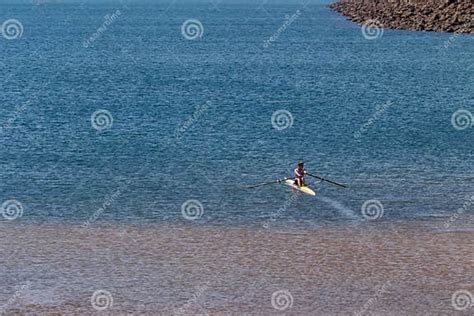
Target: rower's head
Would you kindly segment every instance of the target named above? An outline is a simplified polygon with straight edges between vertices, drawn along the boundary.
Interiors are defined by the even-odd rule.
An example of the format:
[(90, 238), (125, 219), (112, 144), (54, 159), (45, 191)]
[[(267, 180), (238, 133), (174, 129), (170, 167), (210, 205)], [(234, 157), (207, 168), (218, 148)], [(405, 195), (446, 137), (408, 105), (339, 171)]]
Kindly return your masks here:
[(304, 163), (303, 160), (299, 160), (298, 163), (298, 167), (304, 167)]

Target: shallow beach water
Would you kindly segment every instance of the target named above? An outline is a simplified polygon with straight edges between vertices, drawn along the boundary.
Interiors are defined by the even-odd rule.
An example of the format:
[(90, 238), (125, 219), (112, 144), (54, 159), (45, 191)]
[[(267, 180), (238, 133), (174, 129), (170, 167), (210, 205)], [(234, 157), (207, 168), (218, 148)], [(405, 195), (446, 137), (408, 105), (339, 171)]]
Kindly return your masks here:
[(378, 315), (428, 314), (433, 315), (452, 314), (451, 295), (462, 285), (468, 287), (473, 282), (472, 267), (474, 256), (471, 245), (474, 241), (472, 232), (439, 230), (443, 222), (432, 223), (386, 223), (375, 225), (367, 221), (356, 226), (293, 230), (289, 228), (279, 230), (238, 227), (230, 228), (193, 225), (130, 225), (124, 226), (106, 225), (87, 228), (62, 224), (20, 225), (14, 224), (3, 227), (1, 233), (1, 251), (6, 255), (1, 258), (3, 288), (0, 297), (9, 298), (22, 285), (29, 284), (11, 306), (5, 306), (6, 315), (30, 312), (54, 312), (64, 314), (83, 314), (95, 312), (91, 304), (91, 297), (96, 290), (108, 290), (114, 303), (104, 312), (113, 315), (131, 313), (135, 314), (190, 315), (258, 314), (272, 315), (279, 311), (272, 306), (272, 293), (285, 290), (286, 299), (283, 304), (290, 304), (283, 314), (294, 315), (306, 314), (345, 315), (363, 313)]

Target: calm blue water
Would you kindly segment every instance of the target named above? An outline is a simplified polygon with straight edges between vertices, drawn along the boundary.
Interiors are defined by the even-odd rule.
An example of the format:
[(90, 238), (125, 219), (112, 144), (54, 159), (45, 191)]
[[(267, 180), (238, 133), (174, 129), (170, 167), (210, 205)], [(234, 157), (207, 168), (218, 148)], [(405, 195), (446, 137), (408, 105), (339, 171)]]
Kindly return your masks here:
[[(259, 223), (269, 219), (291, 196), (291, 191), (281, 185), (249, 190), (240, 186), (290, 176), (295, 160), (303, 158), (312, 172), (349, 185), (350, 189), (339, 189), (328, 184), (317, 187), (319, 198), (301, 197), (278, 215), (278, 223), (299, 223), (344, 222), (361, 218), (360, 209), (365, 200), (376, 199), (384, 204), (384, 219), (424, 218), (451, 215), (473, 192), (473, 128), (458, 131), (451, 125), (451, 116), (458, 108), (473, 111), (474, 40), (471, 36), (386, 30), (377, 40), (365, 40), (359, 27), (327, 9), (324, 2), (281, 4), (246, 2), (150, 3), (115, 2), (0, 3), (0, 22), (13, 18), (20, 21), (24, 29), (21, 38), (9, 40), (0, 37), (1, 101), (0, 200), (15, 199), (22, 203), (24, 211), (21, 221), (84, 221), (91, 217), (111, 195), (115, 196), (97, 221), (167, 221), (186, 222), (181, 213), (181, 206), (187, 199), (198, 199), (205, 208), (199, 223), (224, 224)], [(181, 24), (190, 18), (199, 19), (204, 29), (201, 39), (187, 40), (181, 33)], [(100, 109), (107, 109), (113, 117), (113, 126), (99, 132), (91, 126), (91, 114)], [(272, 128), (271, 115), (281, 109), (291, 112), (294, 125), (282, 131)], [(302, 14), (266, 49), (263, 45), (298, 8)], [(87, 49), (83, 44), (117, 9), (122, 12)], [(387, 102), (391, 104), (373, 124), (356, 140), (353, 135)], [(175, 130), (187, 123), (178, 140)], [(197, 111), (206, 101), (210, 104), (202, 113)]]

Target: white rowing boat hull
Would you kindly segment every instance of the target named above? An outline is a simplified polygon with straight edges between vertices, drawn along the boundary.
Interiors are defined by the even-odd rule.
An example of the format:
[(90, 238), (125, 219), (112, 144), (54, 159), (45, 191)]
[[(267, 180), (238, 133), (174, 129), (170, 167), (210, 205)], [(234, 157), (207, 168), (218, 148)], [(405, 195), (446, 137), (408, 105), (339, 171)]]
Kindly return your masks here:
[(300, 187), (294, 184), (294, 180), (290, 179), (288, 179), (284, 181), (284, 184), (290, 187), (303, 193), (313, 196), (317, 195), (316, 194), (314, 191), (307, 186)]

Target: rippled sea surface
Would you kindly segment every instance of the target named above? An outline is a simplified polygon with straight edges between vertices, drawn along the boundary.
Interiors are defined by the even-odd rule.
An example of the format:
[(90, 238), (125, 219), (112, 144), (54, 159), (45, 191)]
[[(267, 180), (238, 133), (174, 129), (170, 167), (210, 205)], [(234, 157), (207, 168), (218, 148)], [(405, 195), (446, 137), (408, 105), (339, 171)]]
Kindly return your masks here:
[[(0, 313), (95, 313), (90, 295), (100, 289), (108, 290), (115, 301), (104, 312), (147, 314), (317, 313), (322, 314), (455, 312), (450, 296), (457, 290), (474, 291), (472, 260), (474, 185), (473, 151), (474, 37), (465, 35), (373, 29), (368, 33), (325, 7), (330, 2), (202, 1), (192, 2), (112, 1), (0, 1), (0, 147), (0, 188), (2, 253), (0, 273)], [(278, 184), (249, 189), (244, 186), (289, 177), (297, 159), (304, 159), (310, 172), (347, 185), (346, 189), (307, 179), (317, 193), (315, 197), (297, 196), (288, 188)], [(271, 304), (274, 292), (291, 300), (291, 306)]]

